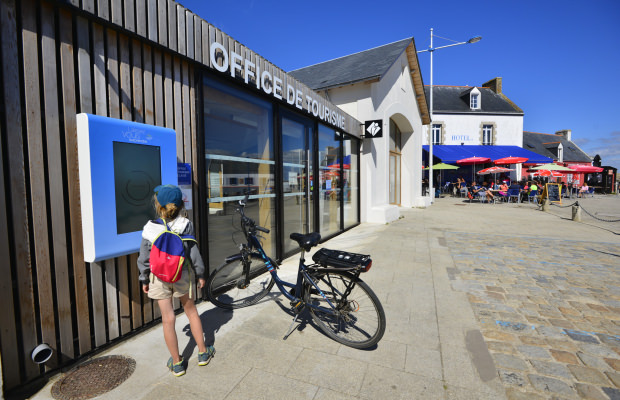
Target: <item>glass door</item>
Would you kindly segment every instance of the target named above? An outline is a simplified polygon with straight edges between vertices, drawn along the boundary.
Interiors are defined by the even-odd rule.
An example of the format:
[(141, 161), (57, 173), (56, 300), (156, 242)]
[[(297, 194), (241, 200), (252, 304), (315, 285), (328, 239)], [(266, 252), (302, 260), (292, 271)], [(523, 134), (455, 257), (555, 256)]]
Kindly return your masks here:
[(312, 170), (312, 127), (311, 123), (300, 118), (282, 116), (281, 121), (283, 162), (282, 163), (283, 198), (282, 202), (283, 216), (283, 251), (285, 255), (297, 250), (298, 244), (290, 239), (290, 233), (307, 233), (313, 230), (313, 209), (311, 205), (312, 191), (312, 175), (308, 172)]
[(390, 156), (389, 161), (390, 161), (389, 180), (389, 200), (390, 204), (400, 205), (400, 175), (401, 155), (396, 153), (390, 152)]

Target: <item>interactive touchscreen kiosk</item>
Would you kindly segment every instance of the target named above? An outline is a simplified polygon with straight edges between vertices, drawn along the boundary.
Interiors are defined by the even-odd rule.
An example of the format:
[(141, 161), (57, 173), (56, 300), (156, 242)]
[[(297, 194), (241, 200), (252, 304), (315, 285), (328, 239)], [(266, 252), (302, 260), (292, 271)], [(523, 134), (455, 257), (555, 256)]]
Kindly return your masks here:
[(139, 251), (142, 227), (150, 219), (155, 218), (152, 201), (154, 188), (161, 184), (177, 184), (176, 134), (174, 130), (127, 121), (92, 115), (83, 113), (77, 115), (79, 168), (84, 253), (85, 261), (94, 262)]

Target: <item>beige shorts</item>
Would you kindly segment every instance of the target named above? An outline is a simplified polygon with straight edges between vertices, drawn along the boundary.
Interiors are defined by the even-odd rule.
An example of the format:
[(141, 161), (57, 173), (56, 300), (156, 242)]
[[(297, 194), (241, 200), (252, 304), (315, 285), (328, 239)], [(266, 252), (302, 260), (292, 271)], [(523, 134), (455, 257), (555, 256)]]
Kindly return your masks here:
[(190, 273), (187, 267), (183, 267), (181, 278), (177, 282), (173, 283), (164, 282), (151, 273), (150, 277), (150, 281), (148, 295), (149, 298), (157, 300), (162, 299), (168, 299), (172, 297), (179, 298), (189, 293), (190, 289)]

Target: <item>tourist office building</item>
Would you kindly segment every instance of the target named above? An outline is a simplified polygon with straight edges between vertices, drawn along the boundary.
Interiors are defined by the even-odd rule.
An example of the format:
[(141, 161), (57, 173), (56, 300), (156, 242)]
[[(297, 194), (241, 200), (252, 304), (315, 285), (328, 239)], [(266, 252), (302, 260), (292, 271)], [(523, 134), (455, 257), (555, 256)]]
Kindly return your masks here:
[[(85, 258), (85, 243), (83, 239), (84, 199), (81, 193), (78, 127), (81, 113), (168, 128), (174, 131), (180, 184), (188, 196), (186, 203), (208, 271), (220, 266), (226, 256), (236, 253), (243, 238), (235, 208), (239, 199), (251, 195), (247, 214), (272, 232), (263, 236), (265, 251), (275, 259), (283, 259), (298, 250), (289, 237), (290, 233), (318, 231), (325, 240), (366, 220), (385, 220), (384, 208), (423, 202), (420, 191), (421, 139), (407, 141), (422, 129), (418, 106), (427, 105), (422, 92), (415, 96), (410, 77), (417, 73), (417, 86), (422, 87), (419, 70), (409, 71), (410, 64), (417, 61), (412, 40), (401, 43), (399, 61), (378, 93), (383, 98), (390, 99), (388, 83), (399, 82), (398, 92), (409, 90), (417, 120), (403, 124), (406, 107), (387, 104), (386, 108), (401, 112), (392, 119), (390, 113), (363, 114), (349, 104), (356, 117), (312, 89), (172, 0), (4, 0), (0, 2), (1, 76), (0, 124), (1, 140), (0, 251), (7, 261), (0, 263), (1, 347), (3, 393), (9, 393), (134, 332), (160, 318), (159, 310), (141, 291), (136, 264), (138, 243), (134, 252), (91, 262)], [(32, 361), (33, 350), (45, 342), (54, 352), (43, 365)], [(404, 194), (394, 184), (396, 175), (403, 180)], [(341, 104), (349, 95), (335, 96)], [(129, 134), (127, 140), (142, 140)], [(400, 154), (412, 156), (401, 161)], [(382, 212), (373, 218), (373, 209)], [(372, 122), (364, 131), (366, 119)]]

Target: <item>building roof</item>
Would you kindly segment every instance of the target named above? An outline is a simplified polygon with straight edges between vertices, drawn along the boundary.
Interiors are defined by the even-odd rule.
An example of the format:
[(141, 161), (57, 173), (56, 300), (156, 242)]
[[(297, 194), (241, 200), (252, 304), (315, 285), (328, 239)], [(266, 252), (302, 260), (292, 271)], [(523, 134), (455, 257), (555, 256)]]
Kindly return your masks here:
[[(477, 87), (480, 92), (480, 109), (474, 110), (470, 109), (470, 101), (469, 94), (474, 87), (466, 86), (433, 86), (433, 113), (456, 113), (479, 114), (508, 114), (523, 115), (523, 111), (505, 96), (501, 93), (497, 93), (486, 87)], [(426, 97), (430, 99), (430, 86), (425, 86)]]
[(305, 84), (315, 91), (326, 90), (347, 85), (381, 79), (404, 52), (406, 52), (410, 71), (416, 93), (416, 99), (424, 125), (430, 123), (428, 107), (423, 88), (423, 83), (415, 47), (414, 39), (411, 37), (367, 50), (288, 72), (289, 75)]
[[(540, 155), (530, 150), (525, 149), (518, 146), (500, 145), (433, 145), (433, 157), (438, 158), (445, 163), (455, 164), (459, 160), (471, 157), (486, 157), (491, 159), (491, 161), (512, 156), (529, 158), (524, 164), (540, 164), (549, 163), (553, 161), (550, 157)], [(430, 147), (423, 144), (423, 149), (428, 152)]]
[(523, 134), (523, 147), (544, 156), (558, 160), (558, 147), (561, 142), (563, 151), (563, 162), (591, 162), (593, 159), (580, 149), (575, 143), (560, 135), (530, 132), (524, 131)]
[(314, 90), (320, 90), (344, 85), (382, 77), (396, 60), (413, 40), (412, 38), (407, 38), (402, 40), (367, 50), (289, 72), (290, 75), (301, 81)]

